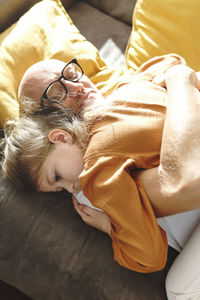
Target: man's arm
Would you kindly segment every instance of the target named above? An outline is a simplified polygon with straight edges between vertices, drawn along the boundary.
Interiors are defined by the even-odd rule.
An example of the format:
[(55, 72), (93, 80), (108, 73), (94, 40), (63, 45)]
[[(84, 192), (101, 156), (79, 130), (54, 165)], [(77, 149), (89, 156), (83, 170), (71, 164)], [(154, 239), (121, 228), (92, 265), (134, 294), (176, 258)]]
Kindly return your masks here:
[(171, 68), (166, 74), (165, 80), (167, 91), (167, 110), (161, 149), (160, 166), (157, 168), (145, 171), (141, 173), (141, 179), (144, 185), (145, 190), (150, 198), (157, 216), (162, 216), (194, 209), (200, 208), (200, 102), (199, 81), (194, 71), (186, 66), (180, 65)]

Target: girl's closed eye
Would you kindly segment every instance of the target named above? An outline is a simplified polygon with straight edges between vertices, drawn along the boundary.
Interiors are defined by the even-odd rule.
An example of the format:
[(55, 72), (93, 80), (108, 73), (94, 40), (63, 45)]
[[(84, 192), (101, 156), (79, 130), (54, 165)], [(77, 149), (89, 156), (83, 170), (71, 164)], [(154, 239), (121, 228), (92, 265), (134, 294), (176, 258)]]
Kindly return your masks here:
[(59, 181), (61, 178), (56, 172), (55, 175), (55, 181)]

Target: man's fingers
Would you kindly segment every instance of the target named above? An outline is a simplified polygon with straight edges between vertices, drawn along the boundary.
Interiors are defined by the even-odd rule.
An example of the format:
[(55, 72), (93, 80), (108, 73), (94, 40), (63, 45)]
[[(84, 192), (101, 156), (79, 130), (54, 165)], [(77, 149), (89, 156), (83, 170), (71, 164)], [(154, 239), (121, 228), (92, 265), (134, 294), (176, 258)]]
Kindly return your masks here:
[(158, 75), (153, 78), (153, 83), (154, 83), (161, 86), (162, 87), (166, 87), (165, 78), (165, 74), (160, 74), (162, 75)]

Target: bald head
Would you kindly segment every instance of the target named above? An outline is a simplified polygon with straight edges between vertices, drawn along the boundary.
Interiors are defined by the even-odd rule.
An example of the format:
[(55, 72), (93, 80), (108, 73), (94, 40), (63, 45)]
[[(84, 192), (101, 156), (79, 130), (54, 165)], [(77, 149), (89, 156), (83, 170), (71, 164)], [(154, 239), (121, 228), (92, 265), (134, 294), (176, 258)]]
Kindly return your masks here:
[(65, 62), (59, 60), (53, 59), (48, 59), (50, 60), (45, 60), (38, 62), (30, 67), (31, 68), (28, 68), (21, 80), (18, 92), (18, 96), (20, 100), (22, 100), (28, 98), (39, 102), (47, 86), (53, 81), (57, 79), (60, 75), (62, 70), (66, 64)]
[[(63, 89), (61, 85), (64, 87), (64, 97), (62, 100), (61, 105), (67, 106), (71, 108), (76, 112), (82, 111), (82, 108), (93, 101), (98, 98), (102, 98), (101, 94), (96, 87), (86, 75), (82, 74), (82, 70), (79, 71), (71, 65), (72, 61), (70, 61), (66, 66), (66, 63), (62, 61), (54, 59), (49, 59), (38, 62), (30, 67), (25, 73), (20, 83), (18, 94), (19, 99), (21, 103), (21, 107), (23, 110), (28, 112), (30, 107), (30, 113), (31, 111), (31, 102), (38, 103), (40, 106), (40, 101), (46, 89), (51, 83), (60, 79), (61, 84), (56, 84), (50, 88), (51, 95), (53, 98), (53, 100), (60, 96), (63, 96)], [(79, 74), (81, 80), (76, 80), (66, 79), (62, 74), (63, 69), (68, 66), (68, 68), (69, 76), (72, 76), (71, 73), (75, 72), (75, 75)]]

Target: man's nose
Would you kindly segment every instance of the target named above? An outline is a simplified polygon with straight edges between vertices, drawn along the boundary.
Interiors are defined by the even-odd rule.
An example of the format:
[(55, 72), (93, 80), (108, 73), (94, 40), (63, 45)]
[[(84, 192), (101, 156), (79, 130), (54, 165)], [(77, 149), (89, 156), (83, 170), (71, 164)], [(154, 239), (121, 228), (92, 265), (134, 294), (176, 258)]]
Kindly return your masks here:
[(80, 82), (68, 82), (70, 81), (66, 82), (65, 80), (65, 84), (67, 88), (68, 94), (70, 96), (76, 95), (76, 94), (81, 92), (83, 89), (83, 84)]

